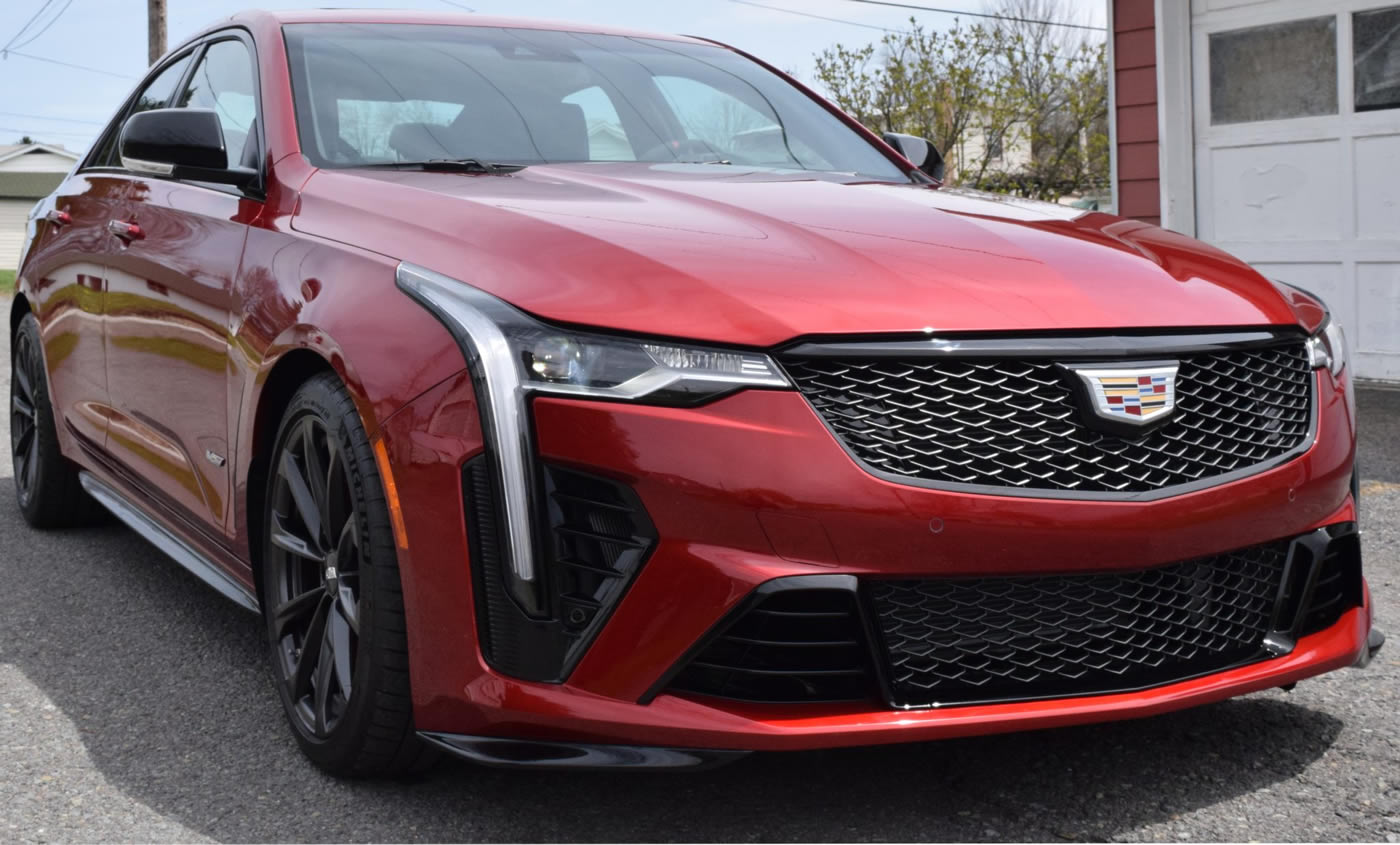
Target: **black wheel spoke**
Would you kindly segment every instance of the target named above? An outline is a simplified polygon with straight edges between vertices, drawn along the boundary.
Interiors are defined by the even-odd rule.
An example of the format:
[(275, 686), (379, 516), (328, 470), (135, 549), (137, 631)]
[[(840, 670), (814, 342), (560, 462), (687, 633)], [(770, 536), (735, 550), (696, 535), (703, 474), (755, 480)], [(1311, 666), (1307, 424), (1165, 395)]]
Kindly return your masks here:
[(324, 563), (325, 555), (318, 551), (307, 538), (299, 536), (290, 529), (280, 514), (273, 512), (271, 516), (270, 539), (275, 546), (301, 558), (318, 563)]
[(293, 701), (298, 701), (304, 696), (311, 692), (313, 674), (316, 672), (321, 655), (330, 605), (330, 598), (322, 591), (320, 601), (317, 605), (309, 627), (303, 640), (301, 652), (297, 660), (291, 682)]
[(322, 531), (320, 509), (296, 460), (289, 450), (282, 453), (281, 474), (287, 485), (295, 506), (313, 541), (319, 546)]
[(31, 422), (34, 418), (34, 409), (27, 397), (24, 396), (17, 390), (12, 397), (12, 409), (14, 413), (22, 416)]
[(35, 430), (33, 426), (25, 426), (18, 436), (15, 440), (13, 452), (15, 456), (28, 456), (33, 439), (35, 434)]
[(316, 441), (317, 427), (309, 421), (303, 425), (301, 436), (302, 451), (307, 487), (317, 508), (317, 519), (324, 537), (329, 538), (334, 536), (335, 527), (330, 520), (329, 509), (329, 476), (325, 464), (321, 459), (320, 448)]
[(324, 594), (324, 589), (318, 586), (280, 604), (272, 613), (273, 637), (279, 641), (289, 633), (288, 628), (294, 624), (303, 620), (315, 611)]
[(354, 656), (351, 644), (351, 628), (346, 617), (342, 614), (342, 605), (338, 603), (332, 607), (328, 624), (329, 643), (333, 653), (335, 673), (342, 698), (348, 702), (350, 696), (352, 665)]
[(32, 358), (27, 342), (21, 352), (14, 368), (14, 373), (16, 384), (25, 398), (32, 401), (34, 394), (31, 373), (29, 372), (32, 367)]
[(315, 672), (313, 713), (315, 718), (315, 730), (320, 735), (325, 735), (328, 731), (330, 722), (329, 711), (331, 696), (331, 685), (335, 664), (334, 645), (330, 635), (330, 629), (322, 630), (322, 641)]

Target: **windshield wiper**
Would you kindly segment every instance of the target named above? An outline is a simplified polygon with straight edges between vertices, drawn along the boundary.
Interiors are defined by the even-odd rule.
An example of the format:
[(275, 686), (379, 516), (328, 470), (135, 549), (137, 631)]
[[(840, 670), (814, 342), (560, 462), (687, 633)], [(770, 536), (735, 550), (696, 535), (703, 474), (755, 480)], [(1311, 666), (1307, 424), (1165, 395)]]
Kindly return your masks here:
[(372, 163), (365, 166), (395, 169), (419, 170), (431, 172), (481, 173), (495, 175), (504, 175), (518, 172), (526, 168), (527, 165), (487, 162), (474, 158), (461, 158), (459, 159), (432, 159), (420, 161), (405, 161)]

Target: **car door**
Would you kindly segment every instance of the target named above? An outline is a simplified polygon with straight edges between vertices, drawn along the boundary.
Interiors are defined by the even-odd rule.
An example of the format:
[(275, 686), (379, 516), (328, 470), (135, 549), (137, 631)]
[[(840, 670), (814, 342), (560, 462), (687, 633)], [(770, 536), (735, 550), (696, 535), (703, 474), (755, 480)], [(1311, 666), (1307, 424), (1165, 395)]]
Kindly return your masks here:
[(103, 322), (109, 266), (115, 247), (108, 223), (122, 212), (129, 183), (123, 178), (116, 153), (116, 138), (125, 119), (134, 113), (168, 105), (192, 60), (188, 53), (170, 59), (154, 71), (145, 85), (118, 112), (95, 149), (42, 206), (25, 270), (32, 306), (40, 320), (51, 398), (63, 426), (97, 449), (104, 448), (110, 413)]
[[(114, 408), (107, 439), (109, 453), (147, 483), (142, 492), (222, 537), (229, 509), (229, 369), (230, 301), (249, 225), (261, 210), (262, 203), (226, 186), (131, 174), (121, 214), (113, 218), (112, 231), (116, 246), (109, 265), (106, 321), (107, 388)], [(259, 145), (252, 43), (233, 33), (204, 42), (173, 107), (208, 108), (218, 112), (231, 165), (250, 160), (256, 167)]]

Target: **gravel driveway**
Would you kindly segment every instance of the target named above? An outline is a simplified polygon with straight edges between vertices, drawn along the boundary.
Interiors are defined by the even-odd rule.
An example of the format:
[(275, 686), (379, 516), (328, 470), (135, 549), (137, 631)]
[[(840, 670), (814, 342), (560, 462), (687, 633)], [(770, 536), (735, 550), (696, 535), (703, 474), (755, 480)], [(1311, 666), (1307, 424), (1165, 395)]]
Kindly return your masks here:
[[(290, 735), (264, 668), (259, 621), (219, 597), (125, 528), (116, 525), (63, 533), (36, 533), (20, 520), (8, 459), (0, 462), (0, 839), (9, 841), (786, 840), (1400, 840), (1400, 639), (1394, 640), (1367, 672), (1345, 670), (1298, 686), (1142, 721), (880, 749), (757, 755), (718, 771), (670, 775), (517, 773), (447, 763), (416, 783), (337, 782), (303, 761)], [(1362, 393), (1365, 555), (1383, 627), (1400, 600), (1400, 392)], [(8, 394), (8, 365), (0, 389)]]

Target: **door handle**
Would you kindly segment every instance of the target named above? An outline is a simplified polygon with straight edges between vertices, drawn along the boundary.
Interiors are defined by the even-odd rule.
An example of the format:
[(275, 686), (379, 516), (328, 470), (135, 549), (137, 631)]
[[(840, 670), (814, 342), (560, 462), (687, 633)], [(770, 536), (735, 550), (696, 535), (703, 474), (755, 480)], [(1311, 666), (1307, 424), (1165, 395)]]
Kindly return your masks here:
[(145, 235), (141, 227), (135, 223), (117, 220), (110, 220), (108, 223), (108, 231), (125, 242), (129, 243), (135, 240), (143, 239)]
[(58, 227), (70, 224), (72, 221), (71, 216), (68, 212), (55, 209), (51, 209), (46, 213), (45, 218), (48, 222)]

